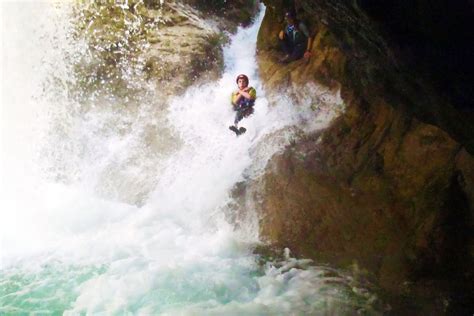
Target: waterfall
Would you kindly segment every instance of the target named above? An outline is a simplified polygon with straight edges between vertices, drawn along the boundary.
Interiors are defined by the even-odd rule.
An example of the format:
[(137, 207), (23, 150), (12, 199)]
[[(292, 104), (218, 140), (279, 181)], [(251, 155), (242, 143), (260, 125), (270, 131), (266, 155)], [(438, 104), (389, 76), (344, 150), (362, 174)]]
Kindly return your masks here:
[[(84, 53), (82, 43), (75, 43), (68, 34), (68, 6), (48, 3), (34, 4), (1, 4), (10, 17), (5, 22), (8, 39), (14, 44), (6, 49), (7, 62), (3, 59), (6, 92), (2, 104), (2, 186), (0, 298), (0, 314), (46, 313), (80, 314), (247, 315), (331, 314), (362, 312), (377, 314), (372, 306), (376, 297), (361, 286), (349, 275), (331, 268), (314, 266), (310, 260), (291, 258), (289, 251), (280, 259), (263, 258), (254, 253), (255, 246), (259, 244), (258, 219), (254, 209), (246, 210), (249, 215), (237, 228), (228, 218), (234, 185), (262, 175), (268, 159), (288, 144), (298, 131), (310, 131), (328, 125), (329, 118), (315, 125), (312, 110), (295, 107), (286, 100), (270, 105), (258, 76), (255, 54), (257, 32), (264, 15), (263, 6), (252, 27), (239, 29), (224, 49), (225, 69), (220, 80), (190, 87), (184, 94), (174, 97), (165, 109), (157, 110), (152, 98), (143, 98), (139, 108), (121, 108), (119, 99), (103, 105), (99, 99), (84, 109), (72, 97), (66, 86), (74, 80), (69, 60)], [(247, 74), (258, 95), (254, 115), (240, 122), (248, 131), (239, 137), (227, 129), (235, 116), (229, 103), (231, 91), (236, 88), (235, 77), (240, 73)], [(26, 27), (12, 31), (18, 21), (25, 22)], [(153, 95), (154, 87), (145, 87), (147, 95)], [(44, 84), (50, 77), (56, 81), (48, 84)]]

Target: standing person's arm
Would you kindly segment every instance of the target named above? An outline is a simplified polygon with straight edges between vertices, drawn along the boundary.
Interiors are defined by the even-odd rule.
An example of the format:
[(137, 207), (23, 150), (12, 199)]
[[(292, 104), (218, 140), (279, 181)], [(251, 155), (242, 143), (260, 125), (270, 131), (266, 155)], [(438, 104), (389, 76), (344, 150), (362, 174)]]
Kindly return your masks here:
[(279, 33), (279, 38), (280, 40), (284, 40), (285, 36), (285, 33), (282, 29)]
[(300, 30), (307, 38), (307, 43), (306, 50), (304, 56), (305, 58), (309, 58), (311, 56), (311, 52), (313, 41), (313, 39), (305, 24), (302, 21), (299, 26)]
[(312, 37), (308, 37), (307, 48), (304, 55), (304, 58), (309, 58), (311, 56), (311, 52), (313, 41)]

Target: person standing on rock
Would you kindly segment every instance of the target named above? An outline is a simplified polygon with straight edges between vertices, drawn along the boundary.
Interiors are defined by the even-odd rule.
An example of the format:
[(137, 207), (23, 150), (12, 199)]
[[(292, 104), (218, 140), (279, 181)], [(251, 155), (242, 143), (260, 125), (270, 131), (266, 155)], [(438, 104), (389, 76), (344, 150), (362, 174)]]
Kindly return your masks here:
[(294, 13), (290, 12), (286, 12), (285, 16), (286, 24), (285, 28), (279, 32), (278, 36), (281, 48), (285, 55), (284, 57), (280, 59), (280, 63), (288, 63), (295, 60), (301, 59), (302, 57), (309, 58), (311, 55), (311, 51), (313, 39), (308, 30), (307, 26), (302, 22), (297, 20)]
[(238, 128), (238, 124), (243, 118), (251, 115), (254, 111), (253, 107), (255, 103), (256, 97), (256, 91), (253, 87), (249, 87), (249, 78), (245, 74), (241, 74), (237, 76), (236, 81), (238, 87), (237, 91), (234, 91), (231, 96), (231, 103), (236, 114), (234, 121), (234, 125), (229, 126), (229, 129), (235, 132), (238, 137), (241, 134), (245, 133), (246, 129), (243, 127)]

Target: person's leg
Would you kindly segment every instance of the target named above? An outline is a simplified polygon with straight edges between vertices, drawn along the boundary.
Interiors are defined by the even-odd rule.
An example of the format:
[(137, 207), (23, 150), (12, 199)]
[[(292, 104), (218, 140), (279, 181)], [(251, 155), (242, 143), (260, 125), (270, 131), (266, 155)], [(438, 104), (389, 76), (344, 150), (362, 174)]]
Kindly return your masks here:
[(245, 108), (243, 112), (243, 117), (247, 117), (254, 113), (254, 109), (253, 106), (248, 106), (250, 107)]
[(290, 55), (292, 52), (293, 48), (290, 41), (285, 37), (283, 40), (279, 39), (279, 43), (281, 51), (286, 55)]
[(243, 109), (240, 109), (236, 111), (235, 119), (234, 120), (234, 125), (237, 126), (239, 121), (241, 121), (243, 118), (244, 117), (243, 112), (244, 112)]
[(280, 58), (279, 57), (279, 62), (284, 63), (288, 63), (286, 62), (290, 61), (290, 57), (292, 53), (294, 48), (291, 41), (288, 37), (285, 36), (285, 38), (283, 40), (279, 39), (280, 50), (282, 51), (284, 55)]
[(236, 113), (234, 121), (234, 125), (229, 126), (229, 129), (236, 133), (237, 137), (238, 136), (242, 133), (246, 131), (243, 130), (240, 130), (238, 127), (238, 122), (242, 120), (244, 116), (243, 113), (243, 109), (241, 108), (237, 110), (236, 109)]
[(300, 43), (295, 45), (290, 55), (289, 60), (292, 61), (300, 59), (303, 57), (306, 49), (306, 45), (304, 43)]

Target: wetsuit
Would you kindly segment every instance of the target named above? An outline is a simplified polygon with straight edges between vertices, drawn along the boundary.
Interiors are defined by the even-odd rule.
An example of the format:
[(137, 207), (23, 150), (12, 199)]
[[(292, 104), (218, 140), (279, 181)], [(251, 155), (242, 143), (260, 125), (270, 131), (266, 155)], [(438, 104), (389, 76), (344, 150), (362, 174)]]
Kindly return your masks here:
[(284, 37), (282, 41), (280, 38), (280, 44), (283, 52), (289, 56), (288, 61), (296, 60), (303, 57), (307, 47), (307, 43), (309, 36), (309, 32), (307, 26), (302, 22), (300, 22), (296, 25), (287, 25), (284, 31)]
[(256, 90), (252, 87), (250, 87), (248, 91), (248, 92), (252, 98), (248, 99), (242, 96), (237, 102), (233, 102), (236, 98), (237, 92), (233, 92), (231, 98), (231, 102), (233, 106), (233, 110), (237, 112), (234, 120), (234, 124), (237, 125), (237, 123), (245, 117), (247, 117), (252, 114), (253, 114), (254, 110), (253, 107), (255, 103), (256, 95)]

